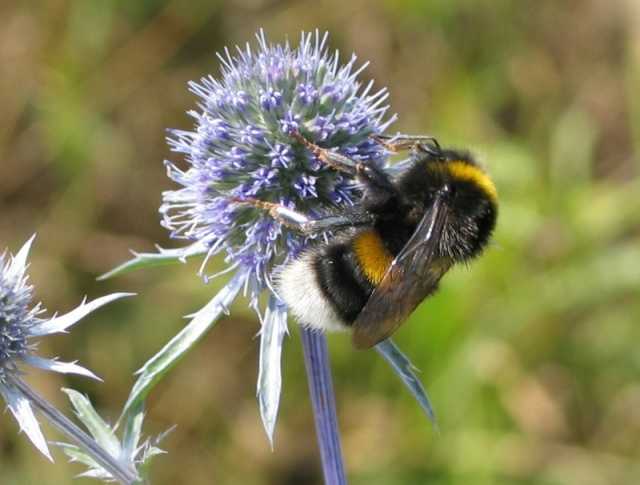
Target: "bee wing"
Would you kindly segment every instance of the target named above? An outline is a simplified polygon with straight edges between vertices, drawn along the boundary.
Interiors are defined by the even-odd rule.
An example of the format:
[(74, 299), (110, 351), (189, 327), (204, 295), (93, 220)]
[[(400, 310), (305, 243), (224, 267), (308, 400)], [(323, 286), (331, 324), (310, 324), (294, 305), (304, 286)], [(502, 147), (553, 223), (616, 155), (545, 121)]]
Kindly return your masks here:
[(367, 302), (353, 324), (353, 343), (356, 348), (368, 348), (389, 337), (408, 317), (424, 298), (434, 291), (442, 275), (447, 268), (433, 268), (433, 263), (447, 217), (447, 208), (443, 205), (441, 197), (437, 197), (430, 211), (427, 211), (408, 242), (392, 262), (379, 285), (375, 288)]

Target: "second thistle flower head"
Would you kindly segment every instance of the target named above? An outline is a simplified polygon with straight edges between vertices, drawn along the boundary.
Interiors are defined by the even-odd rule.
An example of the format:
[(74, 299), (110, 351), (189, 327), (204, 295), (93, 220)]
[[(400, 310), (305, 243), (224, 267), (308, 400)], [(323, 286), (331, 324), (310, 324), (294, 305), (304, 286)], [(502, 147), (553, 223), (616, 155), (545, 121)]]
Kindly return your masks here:
[(22, 378), (22, 371), (19, 367), (26, 365), (54, 372), (77, 374), (97, 378), (92, 372), (74, 362), (62, 362), (54, 358), (45, 358), (37, 355), (34, 339), (56, 333), (63, 333), (89, 313), (114, 300), (131, 294), (125, 293), (116, 293), (83, 303), (71, 312), (48, 319), (42, 317), (44, 310), (40, 303), (33, 304), (33, 286), (28, 282), (27, 267), (27, 257), (34, 238), (33, 237), (13, 256), (6, 253), (0, 254), (0, 394), (22, 429), (41, 452), (50, 458), (46, 444), (31, 408), (29, 399), (16, 384)]
[(255, 52), (248, 45), (220, 58), (223, 66), (221, 79), (206, 77), (189, 85), (200, 100), (198, 110), (188, 112), (195, 120), (194, 131), (173, 130), (169, 142), (173, 150), (184, 154), (188, 165), (185, 171), (167, 161), (168, 176), (183, 187), (177, 190), (164, 192), (161, 210), (164, 225), (172, 231), (172, 237), (185, 239), (204, 246), (210, 256), (224, 250), (231, 267), (247, 271), (253, 295), (268, 285), (271, 270), (299, 251), (305, 242), (304, 238), (283, 228), (264, 212), (232, 201), (247, 198), (279, 203), (302, 212), (313, 215), (328, 209), (351, 204), (358, 196), (358, 188), (352, 180), (326, 167), (291, 134), (297, 131), (310, 141), (336, 150), (358, 161), (382, 165), (387, 153), (371, 137), (384, 131), (394, 119), (385, 120), (387, 89), (371, 93), (371, 82), (363, 88), (357, 78), (363, 67), (355, 70), (356, 56), (343, 66), (339, 64), (338, 52), (329, 53), (326, 46), (327, 35), (316, 33), (302, 34), (299, 46), (269, 44), (261, 31), (257, 36), (258, 48)]

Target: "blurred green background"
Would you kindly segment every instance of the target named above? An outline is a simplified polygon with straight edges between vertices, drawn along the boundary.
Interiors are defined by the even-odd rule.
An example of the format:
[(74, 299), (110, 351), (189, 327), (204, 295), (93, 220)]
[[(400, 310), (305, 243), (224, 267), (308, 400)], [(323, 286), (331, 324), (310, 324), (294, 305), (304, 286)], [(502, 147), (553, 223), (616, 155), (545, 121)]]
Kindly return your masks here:
[[(330, 30), (332, 47), (372, 61), (365, 75), (390, 88), (392, 109), (401, 116), (393, 131), (436, 134), (443, 144), (472, 147), (494, 175), (502, 204), (494, 246), (470, 269), (459, 268), (446, 277), (438, 294), (423, 305), (397, 335), (397, 341), (417, 364), (439, 414), (441, 433), (436, 434), (386, 364), (375, 353), (353, 351), (346, 336), (330, 336), (345, 457), (351, 484), (391, 485), (408, 484), (468, 485), (487, 484), (637, 484), (640, 476), (640, 153), (640, 2), (612, 1), (458, 2), (405, 0), (296, 2), (283, 0), (188, 1), (44, 1), (0, 3), (0, 246), (16, 250), (34, 232), (38, 232), (30, 270), (39, 298), (50, 310), (67, 311), (86, 294), (93, 297), (119, 290), (139, 292), (137, 299), (118, 302), (90, 317), (70, 335), (49, 339), (39, 348), (43, 354), (78, 360), (107, 379), (103, 384), (32, 373), (28, 381), (65, 410), (69, 408), (58, 388), (69, 385), (89, 394), (105, 417), (115, 420), (133, 382), (132, 373), (184, 325), (183, 316), (203, 306), (223, 282), (204, 285), (195, 274), (197, 263), (143, 271), (100, 284), (94, 277), (128, 258), (128, 249), (153, 250), (153, 244), (172, 245), (156, 214), (161, 191), (172, 188), (161, 161), (172, 156), (164, 141), (166, 127), (190, 129), (185, 111), (196, 105), (185, 84), (219, 68), (214, 53), (225, 46), (248, 41), (263, 26), (271, 40), (297, 39), (302, 28)], [(321, 484), (321, 477), (297, 331), (293, 324), (284, 355), (284, 391), (274, 453), (270, 449), (261, 427), (255, 397), (258, 321), (242, 301), (156, 389), (149, 399), (146, 433), (157, 434), (177, 422), (177, 429), (162, 445), (170, 454), (155, 460), (153, 484)], [(7, 414), (0, 425), (0, 482), (4, 485), (93, 483), (70, 478), (82, 468), (67, 464), (58, 450), (56, 466), (49, 465), (21, 435)]]

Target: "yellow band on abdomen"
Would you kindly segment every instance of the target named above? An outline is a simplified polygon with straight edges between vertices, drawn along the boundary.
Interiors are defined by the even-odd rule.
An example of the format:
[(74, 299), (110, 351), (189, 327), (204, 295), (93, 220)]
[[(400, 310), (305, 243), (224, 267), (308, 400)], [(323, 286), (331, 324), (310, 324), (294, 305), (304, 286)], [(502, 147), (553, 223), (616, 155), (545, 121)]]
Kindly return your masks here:
[(374, 285), (378, 285), (382, 280), (388, 268), (393, 260), (393, 257), (386, 248), (382, 240), (377, 232), (373, 230), (368, 230), (358, 235), (354, 240), (353, 245), (356, 256), (363, 272), (368, 280)]

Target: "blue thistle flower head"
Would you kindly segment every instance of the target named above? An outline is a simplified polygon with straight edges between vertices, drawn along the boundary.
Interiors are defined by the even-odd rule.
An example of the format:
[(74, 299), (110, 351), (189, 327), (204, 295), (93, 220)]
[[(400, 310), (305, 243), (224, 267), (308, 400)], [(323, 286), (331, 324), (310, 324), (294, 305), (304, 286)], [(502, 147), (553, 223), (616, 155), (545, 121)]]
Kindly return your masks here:
[(33, 286), (29, 283), (27, 273), (27, 258), (34, 236), (23, 245), (14, 257), (6, 252), (0, 255), (0, 394), (22, 429), (41, 452), (50, 458), (47, 445), (31, 408), (29, 399), (23, 394), (15, 384), (22, 376), (21, 366), (25, 365), (54, 372), (78, 374), (98, 379), (91, 371), (73, 362), (66, 363), (54, 359), (37, 356), (34, 339), (56, 333), (66, 333), (71, 326), (96, 309), (114, 300), (130, 294), (118, 293), (99, 298), (90, 302), (83, 301), (80, 306), (68, 313), (47, 319), (41, 317), (45, 311), (40, 303), (33, 304)]
[(248, 45), (219, 57), (223, 65), (221, 78), (206, 77), (190, 84), (190, 90), (199, 97), (198, 109), (189, 112), (196, 122), (193, 131), (172, 130), (168, 141), (173, 151), (184, 154), (187, 167), (183, 171), (171, 162), (166, 162), (169, 177), (183, 187), (163, 193), (162, 211), (164, 226), (171, 230), (171, 237), (189, 240), (205, 248), (208, 257), (223, 251), (231, 268), (242, 270), (246, 276), (253, 299), (266, 287), (270, 287), (270, 275), (273, 269), (298, 253), (307, 241), (301, 236), (283, 227), (263, 211), (232, 201), (247, 198), (279, 203), (307, 214), (316, 215), (333, 208), (352, 204), (358, 198), (359, 188), (353, 181), (326, 167), (291, 134), (296, 130), (312, 142), (331, 148), (362, 162), (383, 165), (388, 154), (371, 136), (383, 132), (394, 118), (385, 120), (387, 89), (371, 93), (372, 82), (363, 87), (357, 78), (366, 65), (356, 68), (356, 55), (340, 66), (338, 52), (330, 53), (327, 47), (327, 34), (302, 33), (299, 46), (269, 44), (262, 31), (257, 35), (258, 47), (255, 51)]
[[(173, 151), (183, 155), (183, 167), (166, 160), (168, 176), (181, 187), (164, 192), (160, 212), (172, 238), (184, 240), (190, 244), (172, 249), (159, 248), (158, 253), (134, 253), (134, 258), (103, 275), (103, 279), (134, 269), (206, 254), (199, 273), (206, 279), (205, 268), (211, 256), (221, 253), (226, 255), (227, 268), (222, 272), (234, 272), (233, 278), (201, 309), (192, 315), (189, 324), (140, 369), (138, 381), (125, 408), (130, 408), (145, 397), (156, 381), (214, 325), (242, 290), (251, 298), (251, 306), (259, 313), (261, 326), (257, 391), (261, 417), (269, 439), (272, 443), (281, 392), (281, 360), (284, 337), (287, 333), (287, 309), (271, 286), (271, 276), (277, 268), (298, 255), (308, 242), (307, 238), (283, 225), (257, 204), (242, 201), (276, 203), (314, 218), (354, 204), (360, 198), (362, 189), (354, 179), (328, 167), (302, 143), (302, 139), (343, 154), (352, 160), (394, 170), (386, 164), (389, 153), (374, 137), (384, 133), (396, 116), (386, 117), (388, 92), (384, 88), (374, 92), (372, 81), (363, 86), (357, 78), (367, 64), (356, 68), (356, 55), (341, 65), (338, 52), (329, 52), (326, 34), (302, 32), (298, 46), (270, 44), (260, 30), (255, 50), (249, 45), (218, 56), (222, 64), (220, 78), (208, 76), (189, 84), (191, 91), (199, 97), (198, 108), (187, 113), (196, 121), (192, 131), (171, 130), (167, 140)], [(430, 415), (431, 409), (425, 393), (403, 354), (390, 342), (376, 348), (388, 360)], [(260, 313), (258, 297), (264, 289), (269, 290), (265, 311)], [(329, 373), (326, 359), (313, 359), (316, 366)]]

